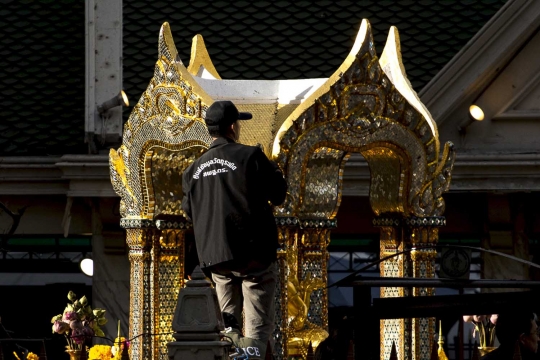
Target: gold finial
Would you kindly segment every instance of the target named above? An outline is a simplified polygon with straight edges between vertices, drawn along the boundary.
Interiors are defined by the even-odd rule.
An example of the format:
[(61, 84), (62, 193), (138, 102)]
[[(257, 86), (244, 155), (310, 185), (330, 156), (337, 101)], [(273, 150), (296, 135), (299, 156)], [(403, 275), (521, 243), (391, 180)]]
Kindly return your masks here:
[(202, 66), (205, 69), (216, 79), (221, 79), (211, 60), (210, 56), (205, 45), (202, 35), (198, 34), (192, 38), (192, 43), (190, 63), (187, 69), (189, 73), (196, 76), (200, 76), (200, 70)]
[(438, 351), (438, 359), (441, 360), (448, 360), (448, 358), (444, 351), (443, 345), (444, 343), (442, 331), (442, 322), (440, 319), (439, 324), (439, 333), (438, 346), (439, 344)]
[(407, 77), (404, 65), (403, 66), (399, 33), (396, 27), (392, 26), (389, 31), (386, 44), (380, 57), (379, 62), (384, 72), (400, 94), (406, 98), (410, 105), (412, 105), (416, 110), (422, 114), (434, 135), (434, 150), (438, 155), (440, 146), (437, 126), (429, 111), (420, 99)]

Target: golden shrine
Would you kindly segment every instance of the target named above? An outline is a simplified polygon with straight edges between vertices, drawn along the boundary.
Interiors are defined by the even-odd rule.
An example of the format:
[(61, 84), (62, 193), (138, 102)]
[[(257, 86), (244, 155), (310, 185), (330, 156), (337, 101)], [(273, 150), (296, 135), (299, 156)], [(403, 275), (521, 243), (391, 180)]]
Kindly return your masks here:
[[(252, 112), (255, 120), (243, 125), (239, 142), (253, 145), (259, 143), (284, 171), (289, 187), (286, 202), (274, 211), (278, 225), (280, 247), (278, 254), (280, 277), (276, 294), (276, 322), (274, 354), (277, 360), (294, 356), (306, 359), (309, 345), (314, 348), (328, 336), (327, 247), (340, 203), (344, 167), (351, 153), (359, 153), (367, 160), (370, 170), (370, 203), (375, 216), (374, 225), (380, 227), (380, 257), (422, 245), (437, 244), (438, 227), (444, 225), (444, 201), (441, 196), (449, 187), (455, 155), (451, 144), (445, 144), (441, 157), (436, 124), (407, 79), (401, 59), (399, 37), (396, 27), (391, 28), (385, 48), (380, 58), (376, 55), (369, 21), (363, 20), (353, 47), (341, 66), (299, 103), (262, 102), (237, 102), (238, 110)], [(194, 37), (190, 63), (187, 69), (178, 57), (169, 26), (166, 22), (159, 33), (159, 53), (153, 77), (125, 125), (122, 147), (110, 150), (110, 170), (113, 187), (121, 197), (121, 224), (126, 230), (131, 265), (130, 338), (143, 333), (160, 335), (139, 337), (132, 342), (131, 359), (168, 359), (166, 343), (172, 341), (171, 328), (178, 293), (184, 284), (184, 238), (191, 225), (184, 218), (180, 204), (182, 197), (181, 178), (183, 170), (209, 146), (212, 140), (204, 124), (205, 111), (214, 100), (207, 91), (209, 81), (217, 87), (221, 81), (200, 36)], [(430, 359), (435, 329), (434, 319), (380, 320), (381, 359), (388, 359), (394, 342), (398, 360)], [(416, 249), (381, 264), (381, 276), (406, 277), (434, 277), (435, 249)], [(404, 288), (381, 288), (381, 297), (409, 296)], [(413, 296), (433, 295), (433, 288), (413, 288)], [(202, 69), (215, 79), (203, 81), (199, 78)]]

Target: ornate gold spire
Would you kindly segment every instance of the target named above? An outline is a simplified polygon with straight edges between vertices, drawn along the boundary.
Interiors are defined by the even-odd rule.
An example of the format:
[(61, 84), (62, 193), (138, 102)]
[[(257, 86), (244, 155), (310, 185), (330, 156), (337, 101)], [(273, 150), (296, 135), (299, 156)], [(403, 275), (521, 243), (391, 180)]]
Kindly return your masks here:
[(437, 126), (429, 111), (421, 101), (406, 75), (405, 68), (402, 61), (400, 42), (400, 38), (398, 30), (395, 26), (391, 26), (384, 49), (379, 60), (382, 69), (399, 93), (406, 98), (410, 105), (414, 107), (425, 119), (433, 134), (435, 149), (435, 153), (439, 154), (439, 139)]
[(371, 26), (368, 20), (363, 19), (359, 30), (352, 48), (350, 52), (339, 68), (329, 77), (327, 81), (314, 92), (295, 109), (284, 122), (278, 131), (275, 138), (273, 146), (272, 155), (276, 158), (280, 151), (280, 141), (289, 128), (293, 125), (294, 120), (298, 119), (304, 112), (314, 105), (317, 99), (330, 91), (332, 85), (339, 81), (344, 73), (354, 64), (361, 49), (364, 43), (371, 40)]
[[(159, 158), (158, 153), (164, 149), (177, 151), (188, 148), (198, 151), (209, 146), (212, 140), (203, 121), (206, 108), (214, 101), (198, 84), (184, 66), (178, 55), (169, 24), (164, 22), (160, 31), (158, 45), (158, 57), (153, 76), (147, 88), (133, 109), (129, 118), (125, 125), (122, 145), (118, 150), (110, 149), (110, 161), (111, 179), (114, 190), (122, 197), (120, 211), (123, 217), (152, 219), (156, 208), (160, 206), (155, 200), (153, 185), (157, 181), (152, 181), (151, 169), (152, 157)], [(181, 170), (195, 157), (191, 154), (188, 161), (182, 158)], [(181, 192), (178, 188), (176, 197), (181, 199)], [(169, 189), (166, 194), (172, 193)]]
[(439, 321), (439, 331), (438, 346), (438, 356), (439, 360), (449, 360), (447, 356), (444, 351), (443, 345), (444, 343), (442, 331), (442, 321)]
[(203, 39), (202, 35), (198, 34), (192, 38), (191, 54), (190, 63), (187, 69), (189, 73), (196, 76), (200, 76), (202, 73), (201, 67), (210, 73), (214, 77), (217, 79), (221, 79), (221, 78), (214, 66), (206, 47)]

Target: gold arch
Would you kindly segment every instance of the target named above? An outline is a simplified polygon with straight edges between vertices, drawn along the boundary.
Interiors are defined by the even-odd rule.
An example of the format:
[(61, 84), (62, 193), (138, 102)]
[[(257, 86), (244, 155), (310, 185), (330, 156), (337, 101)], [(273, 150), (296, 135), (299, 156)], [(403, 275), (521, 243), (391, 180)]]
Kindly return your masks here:
[[(375, 220), (381, 228), (381, 256), (421, 243), (437, 243), (438, 237), (437, 226), (445, 221), (440, 218), (444, 211), (442, 193), (448, 190), (455, 154), (451, 143), (446, 143), (441, 159), (437, 125), (410, 85), (402, 63), (397, 29), (392, 26), (381, 60), (376, 55), (370, 23), (363, 20), (352, 50), (337, 71), (318, 89), (292, 112), (279, 129), (274, 141), (272, 155), (284, 172), (290, 189), (285, 204), (274, 211), (282, 220), (282, 247), (286, 252), (297, 251), (298, 264), (286, 264), (284, 257), (280, 258), (282, 269), (298, 268), (298, 279), (307, 280), (306, 276), (321, 279), (327, 279), (328, 252), (326, 248), (330, 241), (330, 228), (335, 226), (334, 218), (340, 205), (343, 168), (350, 153), (362, 153), (370, 168), (370, 203), (375, 214), (384, 218)], [(399, 360), (423, 359), (432, 345), (428, 339), (434, 327), (432, 319), (411, 319), (412, 332), (406, 332), (408, 320), (384, 320), (381, 329), (381, 358), (387, 358), (392, 340), (396, 342)], [(420, 256), (403, 257), (381, 267), (381, 276), (393, 276), (434, 277), (433, 263), (436, 253), (427, 251)], [(308, 322), (324, 329), (328, 326), (327, 313), (328, 294), (324, 288), (313, 291)], [(405, 296), (405, 291), (395, 288), (381, 289), (381, 297)], [(413, 289), (413, 296), (433, 294), (433, 289)], [(299, 227), (295, 228), (286, 223), (292, 218), (299, 219)], [(284, 335), (290, 339), (298, 339), (298, 333), (289, 332)], [(287, 284), (289, 275), (282, 272), (281, 284)], [(283, 353), (287, 353), (287, 339), (283, 339)], [(294, 342), (291, 349), (301, 356), (306, 353), (294, 348)]]
[[(405, 76), (399, 50), (399, 36), (396, 29), (392, 27), (383, 56), (383, 61), (379, 61), (376, 55), (370, 26), (368, 20), (363, 20), (353, 48), (341, 66), (328, 80), (291, 114), (278, 131), (274, 142), (273, 155), (286, 174), (290, 189), (290, 194), (285, 205), (276, 212), (283, 216), (318, 217), (317, 214), (303, 213), (300, 207), (304, 200), (301, 193), (306, 189), (305, 175), (310, 169), (306, 166), (310, 155), (318, 147), (318, 143), (332, 141), (343, 146), (352, 145), (358, 148), (384, 138), (386, 143), (395, 145), (410, 154), (408, 163), (404, 164), (408, 177), (405, 202), (392, 208), (380, 207), (371, 186), (371, 202), (375, 213), (398, 212), (405, 215), (426, 216), (440, 215), (444, 210), (444, 202), (440, 196), (450, 183), (449, 170), (454, 162), (451, 144), (446, 145), (442, 161), (439, 161), (439, 143), (436, 125), (426, 108), (420, 101)], [(333, 168), (340, 159), (328, 162)], [(369, 164), (372, 170), (377, 169), (376, 164)], [(325, 218), (331, 214), (319, 214)], [(433, 181), (438, 182), (433, 189)], [(338, 197), (341, 190), (337, 188)], [(372, 179), (378, 174), (372, 174)]]

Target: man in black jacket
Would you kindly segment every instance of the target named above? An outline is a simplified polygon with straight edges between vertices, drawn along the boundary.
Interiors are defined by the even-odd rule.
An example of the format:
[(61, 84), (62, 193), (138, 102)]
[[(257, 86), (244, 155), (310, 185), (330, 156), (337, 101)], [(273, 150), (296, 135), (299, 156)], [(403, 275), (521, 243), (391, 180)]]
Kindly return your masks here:
[(240, 321), (243, 307), (245, 320), (245, 336), (259, 341), (265, 345), (274, 328), (274, 295), (277, 278), (276, 258), (277, 240), (277, 229), (270, 204), (279, 205), (284, 201), (287, 187), (283, 175), (277, 165), (269, 160), (259, 147), (238, 144), (239, 126), (238, 120), (247, 120), (252, 118), (251, 113), (240, 113), (231, 101), (216, 101), (207, 109), (205, 121), (209, 131), (214, 140), (208, 151), (185, 170), (182, 185), (184, 196), (181, 206), (187, 216), (192, 219), (197, 250), (201, 267), (212, 274), (222, 312), (231, 314)]

